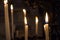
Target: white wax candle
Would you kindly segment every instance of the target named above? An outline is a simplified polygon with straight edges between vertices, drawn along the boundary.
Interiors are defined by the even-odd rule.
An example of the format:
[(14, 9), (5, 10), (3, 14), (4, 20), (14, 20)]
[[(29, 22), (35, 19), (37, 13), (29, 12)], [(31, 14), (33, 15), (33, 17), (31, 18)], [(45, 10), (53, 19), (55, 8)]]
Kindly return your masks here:
[[(44, 25), (45, 37), (46, 40), (49, 40), (49, 29), (48, 24), (45, 24)], [(47, 23), (48, 23), (48, 14), (46, 12), (45, 21)]]
[(10, 7), (11, 9), (11, 19), (12, 31), (12, 39), (14, 39), (14, 27), (13, 16), (13, 7), (12, 3)]
[(26, 11), (27, 10), (23, 9), (24, 15), (24, 19), (25, 31), (25, 40), (28, 40), (28, 29), (27, 20), (26, 15)]
[(11, 40), (11, 38), (10, 35), (11, 37), (10, 33), (10, 29), (9, 20), (8, 11), (8, 7), (7, 0), (4, 0), (4, 10), (5, 14), (4, 12), (5, 18), (5, 26), (6, 36), (6, 40)]
[(38, 17), (36, 15), (35, 19), (36, 21), (36, 36), (38, 33)]
[(28, 40), (28, 25), (25, 25), (25, 40)]

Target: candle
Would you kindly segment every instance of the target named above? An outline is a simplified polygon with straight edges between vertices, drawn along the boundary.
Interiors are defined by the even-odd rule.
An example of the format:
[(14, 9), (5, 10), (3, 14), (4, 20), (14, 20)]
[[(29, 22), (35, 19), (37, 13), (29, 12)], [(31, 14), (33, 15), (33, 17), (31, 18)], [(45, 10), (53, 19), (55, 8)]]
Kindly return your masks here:
[(28, 40), (28, 25), (25, 25), (25, 40)]
[(5, 14), (4, 12), (5, 18), (5, 26), (6, 36), (6, 40), (11, 40), (10, 35), (10, 28), (9, 21), (8, 10), (8, 3), (7, 5), (8, 1), (6, 0), (4, 0), (4, 10)]
[(36, 36), (38, 33), (38, 17), (36, 15), (35, 19), (36, 23)]
[(28, 40), (28, 29), (27, 20), (26, 15), (26, 11), (27, 10), (23, 9), (24, 14), (24, 18), (25, 30), (25, 40)]
[(11, 9), (11, 19), (12, 31), (12, 39), (14, 39), (14, 28), (13, 17), (13, 7), (12, 3), (10, 7)]
[(24, 10), (23, 8), (24, 18), (24, 22), (25, 26), (27, 23), (26, 12), (25, 8)]
[(44, 24), (44, 25), (45, 37), (46, 40), (49, 40), (49, 32), (48, 21), (48, 14), (46, 12), (45, 20), (46, 24)]

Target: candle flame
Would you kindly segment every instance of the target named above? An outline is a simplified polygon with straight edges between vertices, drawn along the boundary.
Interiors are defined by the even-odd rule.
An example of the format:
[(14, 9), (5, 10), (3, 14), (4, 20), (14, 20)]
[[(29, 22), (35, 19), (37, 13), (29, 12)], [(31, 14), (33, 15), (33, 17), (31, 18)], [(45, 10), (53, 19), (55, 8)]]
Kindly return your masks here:
[(48, 20), (48, 15), (46, 11), (45, 21), (47, 24)]
[(4, 4), (7, 4), (8, 1), (6, 0), (4, 0)]
[(24, 18), (25, 24), (27, 24), (27, 18), (26, 17)]
[(13, 5), (11, 3), (11, 9), (13, 9)]
[(27, 10), (23, 9), (24, 15), (26, 15), (26, 11)]
[(36, 25), (38, 22), (38, 17), (36, 15)]

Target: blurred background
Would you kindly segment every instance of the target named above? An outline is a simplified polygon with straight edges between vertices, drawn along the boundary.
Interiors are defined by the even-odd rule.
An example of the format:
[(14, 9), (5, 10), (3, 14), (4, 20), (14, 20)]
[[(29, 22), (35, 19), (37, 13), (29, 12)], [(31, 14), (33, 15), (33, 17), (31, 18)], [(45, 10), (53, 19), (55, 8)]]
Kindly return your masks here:
[[(39, 20), (39, 23), (38, 28), (39, 26), (38, 31), (38, 35), (41, 39), (42, 40), (45, 38), (44, 34), (44, 30), (43, 25), (45, 24), (44, 19), (45, 21), (44, 17), (45, 19), (45, 13), (47, 12), (49, 16), (49, 25), (50, 29), (49, 30), (50, 34), (50, 38), (52, 38), (49, 40), (60, 40), (60, 0), (8, 0), (8, 5), (9, 17), (10, 27), (10, 31), (12, 34), (11, 30), (12, 32), (11, 21), (11, 13), (10, 6), (12, 3), (14, 7), (13, 11), (14, 9), (13, 15), (14, 19), (14, 23), (15, 31), (18, 30), (19, 32), (19, 38), (25, 37), (24, 36), (24, 18), (23, 9), (26, 9), (27, 13), (27, 19), (29, 27), (28, 31), (29, 29), (29, 35), (30, 37), (34, 37), (35, 35), (35, 16), (38, 16)], [(5, 29), (5, 25), (4, 12), (4, 0), (0, 0), (0, 40), (6, 40)]]

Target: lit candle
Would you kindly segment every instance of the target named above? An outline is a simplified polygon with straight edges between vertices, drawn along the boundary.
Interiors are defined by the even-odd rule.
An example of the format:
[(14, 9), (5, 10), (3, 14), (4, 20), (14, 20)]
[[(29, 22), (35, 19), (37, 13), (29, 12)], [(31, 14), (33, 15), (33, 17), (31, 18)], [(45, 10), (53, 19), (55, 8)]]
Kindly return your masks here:
[(26, 15), (26, 11), (27, 10), (23, 9), (24, 14), (24, 18), (25, 30), (25, 40), (28, 40), (28, 29), (27, 20)]
[(36, 15), (35, 19), (36, 21), (36, 36), (38, 33), (38, 17)]
[(14, 39), (14, 27), (13, 16), (13, 7), (12, 3), (10, 7), (11, 9), (11, 19), (12, 31), (12, 39)]
[(6, 40), (11, 40), (10, 35), (10, 28), (9, 21), (8, 10), (8, 3), (7, 5), (8, 1), (6, 0), (4, 0), (4, 10), (5, 14), (4, 12), (5, 18), (5, 24), (6, 36)]
[(49, 32), (48, 21), (48, 14), (46, 12), (45, 20), (46, 24), (44, 26), (45, 36), (46, 38), (44, 39), (49, 40)]

